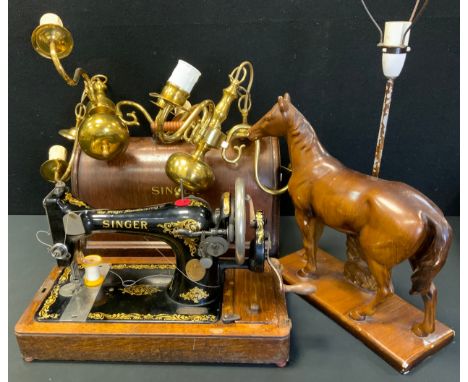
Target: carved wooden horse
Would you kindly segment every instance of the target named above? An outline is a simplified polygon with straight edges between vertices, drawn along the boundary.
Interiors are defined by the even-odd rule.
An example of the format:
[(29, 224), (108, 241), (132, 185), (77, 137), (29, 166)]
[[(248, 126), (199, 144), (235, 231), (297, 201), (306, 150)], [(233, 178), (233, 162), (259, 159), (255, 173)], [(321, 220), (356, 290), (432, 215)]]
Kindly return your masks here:
[(253, 140), (268, 136), (286, 136), (292, 168), (292, 175), (289, 182), (289, 192), (294, 204), (297, 223), (302, 233), (307, 265), (299, 272), (302, 277), (311, 277), (316, 270), (316, 258), (317, 246), (324, 225), (356, 236), (364, 259), (377, 283), (377, 293), (370, 303), (356, 308), (349, 313), (353, 319), (360, 320), (375, 313), (376, 307), (392, 294), (391, 271), (394, 266), (408, 258), (413, 270), (411, 294), (421, 293), (425, 309), (423, 322), (414, 325), (412, 329), (417, 336), (425, 336), (434, 331), (437, 292), (432, 280), (444, 265), (452, 239), (452, 230), (439, 208), (430, 200), (418, 191), (403, 183), (382, 180), (348, 169), (322, 147), (312, 126), (291, 103), (289, 95), (285, 93), (269, 112), (250, 129), (249, 138)]

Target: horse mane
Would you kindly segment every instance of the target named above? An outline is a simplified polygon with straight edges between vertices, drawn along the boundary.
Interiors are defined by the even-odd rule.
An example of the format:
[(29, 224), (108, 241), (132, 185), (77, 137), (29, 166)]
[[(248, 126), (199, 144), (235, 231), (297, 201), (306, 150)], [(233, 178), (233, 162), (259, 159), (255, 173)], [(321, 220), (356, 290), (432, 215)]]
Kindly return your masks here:
[(293, 122), (290, 127), (290, 135), (295, 142), (296, 147), (303, 152), (307, 153), (311, 152), (314, 148), (318, 146), (325, 153), (326, 153), (321, 144), (318, 140), (316, 133), (314, 129), (310, 123), (303, 115), (294, 105), (290, 104), (291, 107), (290, 110), (294, 111)]

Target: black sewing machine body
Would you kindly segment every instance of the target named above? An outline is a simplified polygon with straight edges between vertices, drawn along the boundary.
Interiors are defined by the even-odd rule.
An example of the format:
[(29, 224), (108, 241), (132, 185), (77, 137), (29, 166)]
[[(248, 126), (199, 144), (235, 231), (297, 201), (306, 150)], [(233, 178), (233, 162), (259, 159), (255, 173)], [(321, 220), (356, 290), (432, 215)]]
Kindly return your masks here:
[[(248, 256), (244, 256), (242, 250), (236, 251), (236, 259), (224, 257), (230, 242), (236, 241), (236, 249), (239, 244), (236, 236), (245, 235), (245, 203), (246, 198), (243, 192), (243, 181), (238, 181), (235, 198), (226, 193), (221, 197), (221, 208), (212, 211), (208, 203), (198, 198), (190, 197), (170, 203), (135, 209), (121, 210), (94, 209), (71, 195), (65, 185), (58, 185), (48, 194), (43, 203), (48, 217), (53, 244), (49, 250), (60, 266), (64, 266), (64, 275), (58, 279), (54, 299), (45, 301), (35, 317), (39, 320), (67, 321), (116, 320), (211, 322), (218, 320), (221, 310), (224, 270), (228, 268), (247, 268), (256, 272), (262, 272), (266, 254), (267, 236), (264, 231), (263, 213), (258, 210), (250, 223), (257, 231), (256, 239), (251, 242)], [(84, 242), (89, 235), (98, 232), (115, 232), (148, 235), (165, 242), (172, 248), (175, 256), (175, 263), (137, 265), (133, 264), (106, 265), (104, 283), (99, 287), (90, 288), (82, 284), (84, 271), (77, 260)], [(245, 243), (240, 239), (240, 245), (245, 248)], [(233, 318), (223, 317), (227, 321)], [(129, 280), (138, 281), (132, 284)]]

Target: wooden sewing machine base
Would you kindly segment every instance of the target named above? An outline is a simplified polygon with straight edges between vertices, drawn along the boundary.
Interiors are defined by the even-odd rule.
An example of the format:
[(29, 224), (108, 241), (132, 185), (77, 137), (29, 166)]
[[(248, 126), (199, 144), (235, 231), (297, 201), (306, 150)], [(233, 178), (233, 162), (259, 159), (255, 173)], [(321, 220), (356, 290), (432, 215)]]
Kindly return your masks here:
[[(333, 319), (388, 362), (401, 373), (407, 373), (418, 363), (451, 342), (455, 334), (452, 329), (437, 321), (435, 332), (424, 338), (418, 337), (411, 332), (411, 328), (414, 323), (422, 321), (423, 312), (413, 306), (396, 295), (392, 296), (379, 307), (373, 317), (368, 318), (364, 321), (356, 321), (347, 316), (350, 310), (369, 301), (373, 295), (353, 285), (345, 280), (343, 276), (343, 262), (319, 249), (317, 256), (317, 278), (312, 280), (317, 289), (315, 293), (305, 296), (307, 300)], [(304, 251), (302, 250), (281, 258), (280, 261), (283, 267), (283, 277), (286, 283), (292, 284), (305, 280), (297, 276), (297, 271), (305, 265)]]
[[(55, 267), (41, 286), (30, 304), (17, 323), (15, 329), (18, 345), (25, 361), (42, 360), (165, 362), (255, 363), (284, 365), (288, 362), (291, 324), (288, 315), (284, 295), (279, 292), (276, 279), (271, 271), (267, 270), (263, 273), (254, 273), (247, 270), (233, 269), (226, 269), (221, 317), (239, 315), (240, 319), (232, 323), (224, 323), (220, 320), (211, 323), (137, 322), (62, 322), (38, 321), (35, 315), (62, 273), (62, 268)], [(154, 264), (155, 258), (143, 257), (139, 258), (107, 258), (106, 262), (113, 263)], [(157, 262), (164, 262), (168, 260), (158, 258)]]

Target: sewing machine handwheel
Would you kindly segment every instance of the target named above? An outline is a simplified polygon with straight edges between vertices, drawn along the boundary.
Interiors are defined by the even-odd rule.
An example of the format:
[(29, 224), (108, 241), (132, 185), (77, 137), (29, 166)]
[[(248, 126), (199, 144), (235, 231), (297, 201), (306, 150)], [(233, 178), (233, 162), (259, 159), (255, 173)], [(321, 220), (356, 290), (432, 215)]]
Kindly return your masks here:
[(234, 207), (235, 207), (233, 212), (235, 217), (235, 256), (237, 264), (243, 264), (245, 260), (245, 247), (246, 225), (246, 219), (245, 196), (245, 186), (243, 178), (237, 178), (235, 184), (235, 200)]

